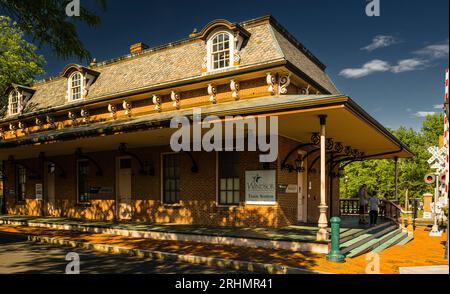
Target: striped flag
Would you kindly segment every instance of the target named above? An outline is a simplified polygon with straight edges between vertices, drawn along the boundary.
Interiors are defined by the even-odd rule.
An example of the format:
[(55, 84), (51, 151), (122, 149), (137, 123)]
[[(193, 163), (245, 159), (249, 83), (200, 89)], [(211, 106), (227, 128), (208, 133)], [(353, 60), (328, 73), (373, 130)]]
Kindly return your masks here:
[[(445, 156), (445, 182), (444, 187), (445, 195), (448, 195), (449, 185), (449, 124), (447, 115), (445, 109), (444, 111), (444, 135), (443, 133), (444, 144), (443, 149), (444, 147), (446, 151)], [(448, 103), (449, 97), (449, 70), (447, 67), (446, 71), (445, 82), (445, 98), (444, 96), (445, 103)]]

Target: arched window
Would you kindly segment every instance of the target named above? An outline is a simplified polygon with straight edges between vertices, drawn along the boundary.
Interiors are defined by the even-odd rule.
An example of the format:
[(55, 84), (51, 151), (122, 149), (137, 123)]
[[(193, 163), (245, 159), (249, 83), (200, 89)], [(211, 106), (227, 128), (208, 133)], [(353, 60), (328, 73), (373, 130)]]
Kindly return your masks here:
[(213, 70), (225, 68), (229, 67), (231, 63), (232, 53), (232, 41), (230, 37), (230, 33), (222, 32), (216, 35), (212, 38), (210, 46), (211, 46), (211, 69)]
[(71, 77), (69, 80), (69, 100), (72, 101), (78, 100), (82, 98), (83, 77), (80, 72), (75, 72)]
[(20, 108), (20, 104), (21, 96), (18, 90), (13, 90), (10, 92), (9, 101), (9, 115), (15, 115), (19, 113)]

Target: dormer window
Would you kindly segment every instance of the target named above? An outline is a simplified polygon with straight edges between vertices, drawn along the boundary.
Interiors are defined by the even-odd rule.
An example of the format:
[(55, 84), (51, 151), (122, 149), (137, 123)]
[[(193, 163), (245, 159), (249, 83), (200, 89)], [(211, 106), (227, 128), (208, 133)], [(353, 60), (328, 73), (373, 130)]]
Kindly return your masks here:
[(235, 54), (238, 50), (237, 44), (235, 40), (235, 36), (233, 33), (226, 30), (220, 30), (215, 33), (211, 34), (207, 41), (207, 50), (208, 54), (207, 59), (207, 67), (208, 71), (211, 71), (229, 68), (234, 65)]
[(211, 60), (212, 64), (212, 69), (214, 70), (229, 67), (231, 63), (230, 61), (231, 57), (230, 34), (221, 32), (214, 36), (212, 40)]
[(83, 84), (83, 76), (80, 72), (76, 72), (71, 75), (71, 76), (69, 80), (69, 99), (70, 101), (74, 101), (78, 100), (82, 98)]
[(72, 102), (77, 101), (88, 98), (89, 91), (92, 84), (93, 84), (100, 74), (100, 73), (90, 68), (85, 67), (75, 64), (70, 64), (65, 67), (62, 73), (62, 77), (67, 78), (67, 83), (66, 102)]
[(201, 32), (191, 34), (190, 38), (198, 38), (205, 41), (207, 51), (207, 55), (203, 58), (202, 71), (204, 73), (227, 69), (241, 64), (241, 50), (246, 40), (250, 39), (250, 33), (238, 24), (233, 24), (226, 20), (220, 20), (220, 19), (211, 22), (205, 26)]
[(18, 90), (13, 90), (10, 92), (9, 101), (9, 105), (8, 109), (9, 111), (9, 115), (15, 115), (19, 114), (21, 105), (21, 95)]

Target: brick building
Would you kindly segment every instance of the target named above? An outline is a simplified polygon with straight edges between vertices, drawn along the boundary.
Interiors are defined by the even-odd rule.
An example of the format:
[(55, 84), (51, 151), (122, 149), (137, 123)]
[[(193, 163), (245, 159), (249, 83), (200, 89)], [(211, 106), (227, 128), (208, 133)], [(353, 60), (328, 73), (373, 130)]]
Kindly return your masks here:
[[(324, 65), (272, 17), (267, 16), (240, 23), (218, 20), (209, 23), (202, 31), (193, 33), (186, 39), (154, 48), (139, 43), (131, 46), (129, 55), (101, 63), (92, 62), (88, 67), (70, 63), (59, 76), (27, 86), (11, 84), (8, 106), (0, 123), (0, 159), (2, 163), (4, 212), (10, 214), (39, 215), (114, 221), (127, 220), (151, 222), (235, 226), (256, 226), (279, 227), (299, 222), (317, 223), (321, 212), (321, 222), (326, 224), (326, 218), (339, 213), (339, 164), (369, 158), (410, 157), (410, 151), (350, 98), (341, 94), (326, 74)], [(258, 151), (230, 152), (173, 152), (168, 142), (176, 130), (169, 127), (171, 118), (181, 114), (193, 119), (193, 108), (201, 109), (203, 115), (215, 115), (222, 119), (227, 115), (279, 116), (278, 159), (270, 163), (260, 162)], [(246, 188), (254, 174), (264, 176), (271, 186), (272, 199), (249, 201)]]

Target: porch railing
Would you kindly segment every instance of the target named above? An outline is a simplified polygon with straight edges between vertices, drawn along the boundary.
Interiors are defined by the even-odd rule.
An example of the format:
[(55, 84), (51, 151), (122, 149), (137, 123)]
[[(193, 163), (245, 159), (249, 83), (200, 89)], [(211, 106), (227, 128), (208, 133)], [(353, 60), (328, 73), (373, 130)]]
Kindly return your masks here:
[(396, 223), (400, 225), (401, 223), (401, 218), (402, 214), (404, 211), (396, 204), (391, 201), (387, 200), (389, 201), (386, 201), (386, 205), (385, 217)]
[(413, 214), (415, 214), (411, 211), (407, 211), (403, 210), (400, 206), (388, 200), (387, 202), (386, 200), (386, 208), (385, 217), (396, 223), (402, 230), (406, 232), (411, 236), (413, 236), (414, 232), (414, 218)]
[(340, 199), (340, 214), (341, 216), (350, 215), (358, 215), (359, 211), (359, 202), (358, 198), (348, 198), (346, 199)]

